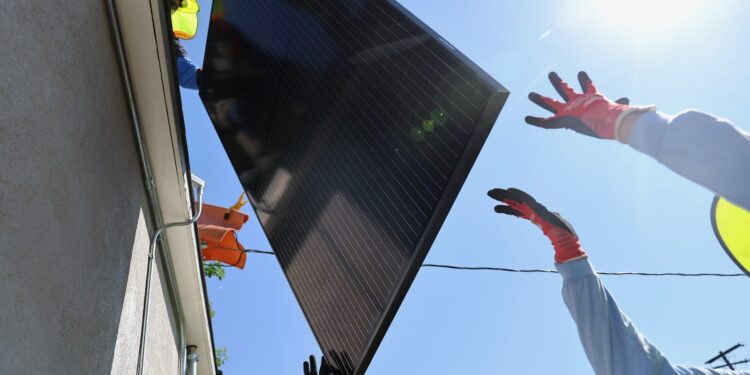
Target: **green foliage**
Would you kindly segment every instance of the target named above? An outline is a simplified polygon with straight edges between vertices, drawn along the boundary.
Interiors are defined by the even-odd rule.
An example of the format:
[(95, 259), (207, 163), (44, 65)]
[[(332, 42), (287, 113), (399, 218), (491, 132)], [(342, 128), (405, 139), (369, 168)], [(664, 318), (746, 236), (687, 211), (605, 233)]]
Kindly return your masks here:
[(211, 278), (215, 277), (219, 280), (222, 280), (225, 276), (225, 269), (219, 263), (215, 262), (209, 262), (203, 263), (204, 273), (206, 277)]
[(215, 350), (215, 354), (216, 366), (220, 368), (222, 366), (229, 360), (228, 351), (226, 347), (216, 347)]
[[(216, 278), (222, 281), (225, 276), (225, 269), (219, 263), (215, 262), (207, 262), (203, 263), (203, 272), (207, 278)], [(215, 353), (216, 366), (220, 367), (226, 363), (229, 359), (228, 355), (228, 351), (226, 347), (215, 347)], [(215, 318), (216, 312), (214, 309), (211, 301), (209, 299), (209, 310), (208, 312), (211, 319)]]

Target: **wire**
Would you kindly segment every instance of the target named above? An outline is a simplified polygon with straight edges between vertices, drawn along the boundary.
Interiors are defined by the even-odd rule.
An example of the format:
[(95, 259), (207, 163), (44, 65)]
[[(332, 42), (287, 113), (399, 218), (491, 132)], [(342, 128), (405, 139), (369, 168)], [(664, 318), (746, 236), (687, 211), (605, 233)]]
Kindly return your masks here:
[(274, 255), (275, 255), (274, 252), (270, 251), (255, 250), (251, 249), (247, 249), (246, 252), (259, 254)]
[[(729, 274), (725, 273), (690, 273), (668, 272), (655, 273), (641, 272), (605, 272), (597, 271), (597, 275), (618, 276), (667, 276), (690, 277), (733, 277), (748, 276), (742, 273)], [(495, 271), (521, 273), (560, 273), (556, 270), (538, 269), (517, 269), (494, 267), (480, 267), (458, 266), (438, 264), (423, 264), (422, 267), (429, 268), (439, 268), (456, 270), (479, 271)]]
[(537, 269), (515, 269), (498, 267), (478, 266), (470, 267), (472, 266), (459, 266), (439, 264), (428, 264), (426, 263), (421, 266), (427, 268), (439, 268), (455, 270), (480, 271), (497, 271), (504, 272), (527, 273), (559, 273), (555, 270)]
[[(662, 277), (667, 277), (671, 276), (678, 277), (748, 277), (743, 273), (697, 273), (665, 272), (654, 273), (644, 272), (605, 272), (597, 271), (597, 275), (616, 276), (639, 276)], [(560, 272), (555, 270), (543, 269), (518, 269), (498, 267), (478, 266), (460, 266), (440, 264), (433, 264), (425, 263), (420, 267), (427, 268), (434, 268), (469, 271), (491, 271), (517, 273), (539, 273), (556, 274)], [(274, 252), (269, 251), (246, 249), (245, 252), (267, 255), (274, 255)]]

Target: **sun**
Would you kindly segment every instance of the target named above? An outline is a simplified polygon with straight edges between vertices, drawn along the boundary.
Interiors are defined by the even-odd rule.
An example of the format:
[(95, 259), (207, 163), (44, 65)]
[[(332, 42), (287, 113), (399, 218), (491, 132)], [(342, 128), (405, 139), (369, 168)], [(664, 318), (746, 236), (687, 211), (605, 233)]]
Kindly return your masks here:
[(707, 6), (710, 2), (703, 0), (631, 0), (627, 1), (607, 0), (591, 0), (592, 10), (601, 21), (603, 26), (616, 28), (620, 31), (642, 33), (665, 32), (690, 26), (692, 18), (701, 16), (699, 12), (702, 6)]
[(563, 31), (567, 31), (592, 26), (599, 30), (625, 34), (636, 38), (659, 37), (689, 27), (696, 18), (701, 16), (713, 4), (708, 0), (630, 0), (626, 1), (618, 0), (566, 0), (559, 12), (556, 26)]

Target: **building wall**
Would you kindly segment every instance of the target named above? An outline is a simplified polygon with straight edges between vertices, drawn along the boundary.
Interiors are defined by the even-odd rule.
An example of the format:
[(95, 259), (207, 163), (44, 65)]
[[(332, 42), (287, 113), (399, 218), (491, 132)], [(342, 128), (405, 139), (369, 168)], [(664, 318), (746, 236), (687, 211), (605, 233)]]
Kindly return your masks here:
[[(0, 374), (133, 374), (136, 366), (149, 235), (148, 212), (136, 149), (104, 0), (54, 2), (36, 1), (0, 1), (0, 143), (0, 323)], [(150, 319), (148, 374), (178, 373), (178, 339), (168, 297), (158, 267), (155, 268)]]

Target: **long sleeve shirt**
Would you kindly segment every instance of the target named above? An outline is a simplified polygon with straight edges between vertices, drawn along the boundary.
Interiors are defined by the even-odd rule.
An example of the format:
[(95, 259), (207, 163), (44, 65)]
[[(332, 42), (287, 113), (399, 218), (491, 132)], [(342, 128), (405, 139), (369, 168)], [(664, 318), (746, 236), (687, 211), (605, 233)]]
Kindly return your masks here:
[(177, 65), (178, 69), (179, 85), (184, 88), (188, 89), (197, 90), (199, 89), (197, 79), (198, 74), (198, 70), (197, 66), (193, 64), (191, 60), (183, 56), (177, 56)]
[(179, 85), (186, 89), (199, 90), (198, 82), (199, 68), (187, 57), (188, 55), (186, 50), (178, 38), (172, 38), (173, 44), (175, 49), (176, 55), (178, 74)]
[(564, 281), (562, 292), (564, 301), (576, 324), (581, 342), (590, 363), (596, 374), (602, 375), (750, 375), (750, 372), (743, 372), (674, 365), (651, 343), (643, 335), (620, 309), (595, 272), (586, 257), (556, 265)]
[(670, 118), (657, 112), (649, 112), (642, 115), (636, 122), (632, 130), (629, 141), (630, 146), (650, 156), (682, 176), (695, 182), (736, 204), (750, 210), (750, 134), (734, 126), (728, 121), (694, 110), (688, 110)]

